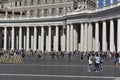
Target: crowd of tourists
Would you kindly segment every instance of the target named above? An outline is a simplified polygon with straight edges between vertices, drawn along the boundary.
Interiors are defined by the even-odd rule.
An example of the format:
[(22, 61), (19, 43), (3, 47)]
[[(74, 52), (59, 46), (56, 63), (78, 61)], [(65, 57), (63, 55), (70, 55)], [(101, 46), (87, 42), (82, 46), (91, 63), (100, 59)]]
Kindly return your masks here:
[(81, 60), (83, 61), (85, 57), (86, 56), (87, 56), (88, 64), (88, 72), (95, 71), (95, 72), (99, 72), (103, 71), (103, 63), (105, 59), (110, 59), (114, 60), (113, 63), (115, 68), (118, 68), (116, 67), (120, 68), (120, 53), (116, 52), (111, 53), (113, 52), (99, 52), (89, 51), (87, 52), (83, 52), (81, 55)]
[(50, 51), (52, 52), (44, 51), (44, 52), (40, 50), (36, 50), (36, 51), (31, 50), (27, 51), (23, 49), (19, 50), (9, 50), (3, 51), (1, 48), (0, 53), (0, 55), (7, 55), (12, 56), (21, 55), (22, 57), (23, 58), (31, 56), (37, 56), (35, 57), (40, 58), (44, 56), (51, 56), (51, 59), (55, 60), (53, 59), (61, 57), (63, 58), (67, 58), (68, 61), (72, 61), (72, 57), (77, 56), (75, 55), (80, 56), (81, 63), (82, 62), (85, 60), (87, 60), (88, 66), (88, 72), (95, 71), (95, 72), (99, 72), (103, 71), (103, 65), (104, 59), (113, 59), (114, 61), (114, 67), (120, 67), (120, 53), (116, 52), (112, 52), (112, 53), (108, 51), (104, 52), (100, 52), (90, 51), (82, 52), (81, 50), (81, 52), (76, 50), (74, 51)]

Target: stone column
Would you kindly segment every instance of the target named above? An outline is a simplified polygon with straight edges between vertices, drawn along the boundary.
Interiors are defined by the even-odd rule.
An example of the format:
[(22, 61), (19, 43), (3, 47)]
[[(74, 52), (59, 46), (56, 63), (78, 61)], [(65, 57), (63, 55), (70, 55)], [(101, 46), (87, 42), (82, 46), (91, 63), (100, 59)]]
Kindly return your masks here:
[(117, 26), (117, 52), (120, 52), (120, 19), (118, 19)]
[(11, 50), (14, 50), (14, 44), (15, 40), (14, 42), (15, 38), (15, 31), (13, 26), (12, 29), (11, 35), (12, 33), (11, 38)]
[(103, 30), (102, 38), (103, 36), (102, 41), (102, 51), (107, 51), (107, 45), (106, 32), (106, 23), (107, 22), (103, 21), (103, 28), (102, 32)]
[(17, 29), (15, 30), (16, 38), (16, 49), (19, 49), (19, 29)]
[(4, 50), (7, 50), (7, 27), (4, 27)]
[(49, 16), (53, 15), (52, 14), (51, 11), (51, 7), (49, 10)]
[(14, 11), (12, 11), (12, 16), (13, 20), (14, 18), (15, 14), (14, 16)]
[(110, 20), (110, 51), (113, 52), (114, 50), (114, 46), (115, 48), (114, 43), (114, 24), (113, 20)]
[(41, 12), (41, 17), (44, 17), (44, 9), (42, 9)]
[(49, 26), (49, 30), (48, 33), (49, 31), (48, 36), (49, 34), (48, 39), (49, 39), (48, 46), (48, 51), (51, 51), (51, 26)]
[(88, 35), (88, 24), (86, 22), (85, 25), (84, 28), (85, 26), (84, 35), (85, 33), (84, 40), (84, 51), (85, 53), (88, 49), (88, 42), (87, 44), (88, 38), (86, 37), (88, 37), (87, 33)]
[(19, 4), (20, 2), (18, 0), (17, 5), (17, 6), (21, 6)]
[(34, 28), (34, 49), (32, 50), (36, 51), (37, 49), (37, 29), (35, 25)]
[(30, 40), (29, 36), (30, 32), (28, 25), (27, 27), (27, 31), (26, 35), (27, 35), (26, 45), (26, 49), (28, 52), (29, 48), (29, 38)]
[(73, 43), (74, 41), (73, 45), (74, 43), (73, 50), (73, 51), (78, 50), (78, 34), (76, 30), (76, 25), (73, 30)]
[(41, 50), (41, 38), (40, 31), (41, 33), (40, 29), (40, 27), (37, 32), (38, 34), (38, 49)]
[(26, 15), (28, 19), (30, 16), (30, 11), (28, 10)]
[(22, 37), (23, 35), (23, 44), (22, 42), (23, 46), (23, 49), (27, 50), (26, 49), (26, 29), (25, 26), (22, 33), (23, 33)]
[(71, 25), (67, 24), (67, 43), (66, 48), (67, 46), (66, 51), (70, 51), (70, 26)]
[(74, 37), (73, 32), (73, 24), (71, 24), (70, 27), (70, 51), (73, 51), (73, 44), (74, 46), (73, 42), (73, 37), (74, 39), (73, 35)]
[(15, 2), (13, 2), (13, 6), (15, 6)]
[(31, 49), (34, 50), (34, 30), (33, 26), (30, 30), (32, 31), (30, 31), (31, 33)]
[(20, 11), (20, 20), (22, 17), (22, 11)]
[(64, 14), (66, 14), (66, 7), (64, 7), (63, 10), (64, 10)]
[(58, 46), (59, 38), (58, 40), (59, 36), (59, 28), (60, 27), (56, 26), (56, 30), (55, 43), (55, 50), (58, 51)]
[(34, 10), (34, 18), (38, 17), (37, 16), (37, 10)]
[(61, 39), (61, 43), (60, 41), (61, 45), (61, 50), (64, 51), (66, 50), (66, 40), (65, 29), (63, 28)]
[(59, 8), (55, 8), (58, 9), (56, 11), (56, 15), (59, 15)]
[(81, 23), (81, 34), (80, 32), (81, 35), (80, 40), (81, 38), (81, 43), (80, 41), (81, 47), (81, 51), (84, 51), (84, 25), (85, 24)]
[(8, 11), (5, 11), (5, 19), (7, 19), (8, 15)]
[(22, 49), (22, 27), (19, 27), (19, 50)]
[(97, 21), (95, 24), (95, 51), (99, 51), (99, 23)]
[(88, 30), (88, 51), (92, 51), (93, 49), (93, 39), (92, 36), (93, 35), (92, 31), (93, 33), (92, 28), (92, 23), (89, 23)]
[(0, 48), (4, 48), (2, 47), (3, 39), (3, 32), (1, 26), (0, 29)]
[(41, 30), (41, 50), (44, 51), (44, 27), (42, 25)]

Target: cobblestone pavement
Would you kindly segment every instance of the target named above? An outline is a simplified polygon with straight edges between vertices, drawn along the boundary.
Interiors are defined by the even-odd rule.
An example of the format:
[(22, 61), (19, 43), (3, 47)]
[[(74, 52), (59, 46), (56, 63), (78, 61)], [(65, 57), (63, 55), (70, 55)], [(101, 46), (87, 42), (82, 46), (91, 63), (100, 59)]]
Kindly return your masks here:
[(34, 56), (35, 57), (24, 58), (24, 63), (22, 64), (5, 64), (1, 63), (0, 66), (0, 80), (120, 80), (120, 69), (118, 68), (114, 68), (113, 65), (113, 60), (105, 59), (104, 60), (104, 70), (101, 72), (97, 73), (93, 71), (91, 72), (87, 72), (87, 62), (85, 59), (82, 63), (80, 60), (80, 56), (74, 56), (71, 61), (69, 61), (65, 58), (60, 57), (57, 59), (56, 57), (53, 61), (50, 56), (48, 56), (40, 58), (38, 58)]

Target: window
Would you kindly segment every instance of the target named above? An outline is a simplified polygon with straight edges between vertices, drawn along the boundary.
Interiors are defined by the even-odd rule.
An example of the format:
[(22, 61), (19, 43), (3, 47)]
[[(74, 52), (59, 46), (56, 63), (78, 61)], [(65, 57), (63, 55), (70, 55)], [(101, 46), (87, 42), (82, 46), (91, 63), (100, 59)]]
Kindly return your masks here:
[(34, 12), (34, 10), (30, 10), (30, 16), (33, 16)]
[(37, 12), (37, 17), (40, 17), (40, 9), (38, 9)]
[(27, 6), (27, 1), (25, 0), (24, 5), (25, 6)]
[(24, 9), (23, 14), (25, 14), (26, 17), (27, 15), (27, 11), (25, 10)]
[(59, 0), (59, 2), (62, 2), (62, 0)]
[(59, 14), (62, 14), (63, 12), (63, 8), (59, 8)]
[(49, 3), (48, 2), (48, 0), (45, 0), (45, 4)]
[(3, 4), (2, 3), (1, 8), (4, 8)]
[(55, 3), (55, 0), (52, 0), (52, 3)]
[(15, 6), (17, 6), (17, 2), (15, 2)]
[(48, 9), (44, 9), (44, 16), (47, 16), (48, 14)]
[(37, 4), (41, 4), (41, 0), (37, 0)]
[(13, 6), (11, 1), (10, 6), (12, 7)]
[(51, 15), (55, 15), (55, 10), (57, 9), (53, 8), (51, 10)]
[(21, 6), (21, 0), (19, 3), (19, 6)]
[(34, 1), (35, 0), (31, 0), (31, 5), (33, 5)]

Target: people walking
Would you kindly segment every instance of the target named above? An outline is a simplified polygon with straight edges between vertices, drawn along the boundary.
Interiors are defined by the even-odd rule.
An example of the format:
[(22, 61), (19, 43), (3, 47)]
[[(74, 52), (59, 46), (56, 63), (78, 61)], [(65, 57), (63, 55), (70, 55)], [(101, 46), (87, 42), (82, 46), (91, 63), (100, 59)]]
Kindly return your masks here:
[(119, 53), (115, 52), (117, 53), (114, 53), (114, 67), (117, 67), (119, 62)]

